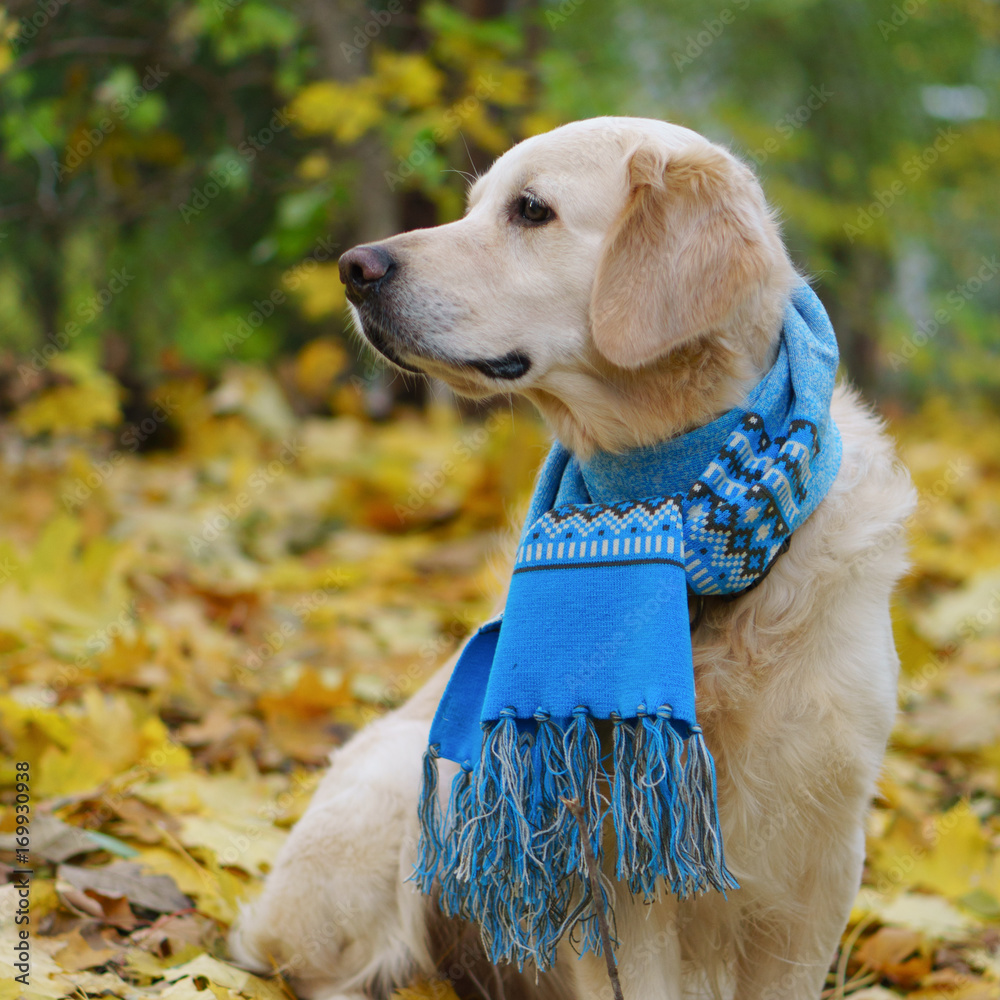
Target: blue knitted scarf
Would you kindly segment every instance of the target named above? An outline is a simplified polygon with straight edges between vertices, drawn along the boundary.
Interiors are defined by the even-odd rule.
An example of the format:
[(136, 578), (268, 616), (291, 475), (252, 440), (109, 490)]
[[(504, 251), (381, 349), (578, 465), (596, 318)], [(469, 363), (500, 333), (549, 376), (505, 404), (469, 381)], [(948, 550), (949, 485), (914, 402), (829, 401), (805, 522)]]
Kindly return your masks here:
[[(549, 966), (564, 935), (580, 950), (601, 951), (597, 913), (609, 904), (610, 882), (602, 878), (600, 901), (591, 895), (579, 824), (564, 802), (578, 800), (594, 855), (601, 863), (603, 834), (609, 815), (617, 844), (616, 877), (634, 893), (652, 900), (662, 885), (679, 897), (738, 886), (725, 864), (717, 812), (715, 768), (697, 721), (687, 593), (733, 596), (758, 582), (827, 492), (839, 468), (842, 442), (829, 412), (838, 354), (833, 330), (818, 298), (802, 283), (787, 304), (777, 361), (742, 406), (681, 437), (621, 454), (599, 453), (582, 462), (556, 442), (540, 473), (517, 554), (504, 614), (481, 628), (462, 652), (432, 725), (419, 808), (421, 841), (414, 879), (425, 893), (436, 891), (446, 914), (479, 922), (490, 959)], [(438, 795), (437, 761), (441, 756), (460, 764), (446, 806)]]

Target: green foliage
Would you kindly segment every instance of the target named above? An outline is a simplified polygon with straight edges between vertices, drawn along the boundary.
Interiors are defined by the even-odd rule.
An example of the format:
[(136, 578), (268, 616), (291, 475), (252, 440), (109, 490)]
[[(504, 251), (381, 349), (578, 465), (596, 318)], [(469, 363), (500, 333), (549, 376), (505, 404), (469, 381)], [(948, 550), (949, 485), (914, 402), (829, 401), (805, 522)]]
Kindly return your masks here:
[(789, 244), (802, 270), (820, 277), (852, 375), (885, 392), (920, 392), (927, 381), (965, 387), (994, 386), (1000, 281), (985, 281), (903, 367), (892, 361), (895, 343), (926, 331), (942, 299), (967, 284), (996, 247), (995, 177), (1000, 160), (997, 98), (999, 17), (995, 6), (974, 0), (937, 4), (880, 0), (734, 0), (711, 9), (698, 2), (534, 0), (492, 20), (472, 16), (463, 2), (331, 3), (320, 21), (311, 6), (273, 0), (167, 0), (113, 7), (91, 0), (76, 0), (41, 18), (36, 2), (9, 4), (0, 26), (8, 47), (0, 52), (0, 169), (3, 179), (0, 238), (0, 345), (22, 353), (56, 336), (117, 268), (130, 267), (137, 278), (81, 330), (80, 344), (124, 339), (138, 373), (153, 376), (168, 348), (188, 363), (211, 371), (231, 356), (266, 358), (344, 329), (343, 302), (326, 259), (235, 352), (224, 336), (325, 242), (343, 249), (382, 227), (445, 222), (461, 213), (465, 170), (483, 168), (514, 141), (568, 120), (598, 114), (640, 114), (677, 120), (729, 145), (756, 165), (773, 202), (781, 207)]

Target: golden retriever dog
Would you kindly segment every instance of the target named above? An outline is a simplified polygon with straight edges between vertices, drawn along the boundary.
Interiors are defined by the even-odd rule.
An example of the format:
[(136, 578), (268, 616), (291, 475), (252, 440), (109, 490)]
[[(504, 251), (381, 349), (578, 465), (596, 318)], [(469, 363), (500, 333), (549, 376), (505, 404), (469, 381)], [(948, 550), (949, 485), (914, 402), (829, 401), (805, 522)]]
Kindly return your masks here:
[[(516, 391), (532, 400), (561, 442), (579, 456), (649, 445), (696, 428), (743, 402), (774, 361), (789, 291), (798, 280), (756, 178), (734, 155), (684, 127), (646, 119), (603, 118), (570, 124), (516, 145), (472, 185), (463, 219), (352, 249), (341, 258), (341, 273), (363, 338), (396, 367), (437, 377), (468, 398)], [(890, 621), (890, 595), (906, 564), (904, 524), (915, 502), (912, 486), (879, 422), (848, 388), (837, 388), (831, 409), (844, 445), (837, 480), (760, 585), (732, 600), (709, 598), (692, 634), (698, 717), (717, 766), (719, 810), (728, 863), (741, 888), (680, 901), (668, 894), (646, 905), (622, 887), (615, 898), (619, 972), (626, 1000), (712, 995), (747, 1000), (819, 997), (858, 888), (864, 859), (864, 822), (894, 718), (898, 664)], [(331, 767), (279, 855), (260, 896), (245, 908), (230, 940), (236, 959), (257, 970), (283, 969), (301, 996), (323, 1000), (384, 996), (419, 973), (470, 974), (473, 996), (611, 996), (604, 959), (562, 947), (556, 969), (537, 977), (484, 971), (463, 937), (408, 880), (416, 855), (421, 764), (432, 716), (455, 661), (450, 662), (405, 706), (373, 723), (332, 756)]]

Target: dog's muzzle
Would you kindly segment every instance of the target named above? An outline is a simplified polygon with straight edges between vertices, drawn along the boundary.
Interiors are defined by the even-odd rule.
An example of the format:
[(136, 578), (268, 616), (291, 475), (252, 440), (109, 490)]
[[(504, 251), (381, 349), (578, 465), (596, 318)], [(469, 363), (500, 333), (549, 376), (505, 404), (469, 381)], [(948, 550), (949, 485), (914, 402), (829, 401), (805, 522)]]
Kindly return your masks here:
[(357, 308), (364, 336), (377, 351), (394, 364), (407, 371), (422, 374), (421, 370), (403, 361), (400, 356), (405, 346), (405, 354), (437, 361), (460, 370), (473, 369), (489, 379), (502, 382), (515, 381), (527, 374), (532, 365), (531, 358), (524, 351), (512, 350), (501, 356), (482, 358), (456, 358), (416, 343), (413, 336), (397, 336), (398, 319), (387, 295), (383, 295), (387, 284), (398, 271), (398, 263), (387, 249), (377, 245), (359, 245), (344, 253), (339, 260), (339, 276), (345, 286), (347, 299)]

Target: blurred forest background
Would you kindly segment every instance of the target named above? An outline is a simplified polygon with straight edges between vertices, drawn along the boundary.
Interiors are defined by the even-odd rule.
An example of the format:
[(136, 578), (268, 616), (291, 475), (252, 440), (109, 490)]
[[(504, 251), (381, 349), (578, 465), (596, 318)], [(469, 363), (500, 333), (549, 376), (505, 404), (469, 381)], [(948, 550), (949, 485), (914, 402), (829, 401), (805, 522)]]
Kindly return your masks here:
[[(28, 0), (0, 5), (0, 875), (0, 997), (285, 997), (284, 989), (228, 965), (222, 936), (304, 806), (326, 754), (358, 727), (403, 700), (491, 609), (504, 580), (505, 548), (545, 447), (545, 432), (524, 407), (460, 408), (441, 389), (396, 378), (359, 351), (349, 334), (336, 258), (353, 244), (459, 216), (467, 178), (518, 140), (576, 118), (622, 113), (672, 119), (727, 145), (757, 167), (797, 264), (814, 278), (839, 335), (845, 372), (887, 416), (922, 495), (912, 531), (914, 566), (897, 604), (903, 711), (870, 827), (867, 880), (830, 978), (829, 996), (973, 1000), (1000, 995), (1000, 335), (1000, 6), (990, 0), (558, 0), (149, 0)], [(15, 981), (17, 827), (14, 803), (19, 760), (31, 771), (31, 984)], [(406, 997), (484, 995), (459, 973), (412, 985)]]

